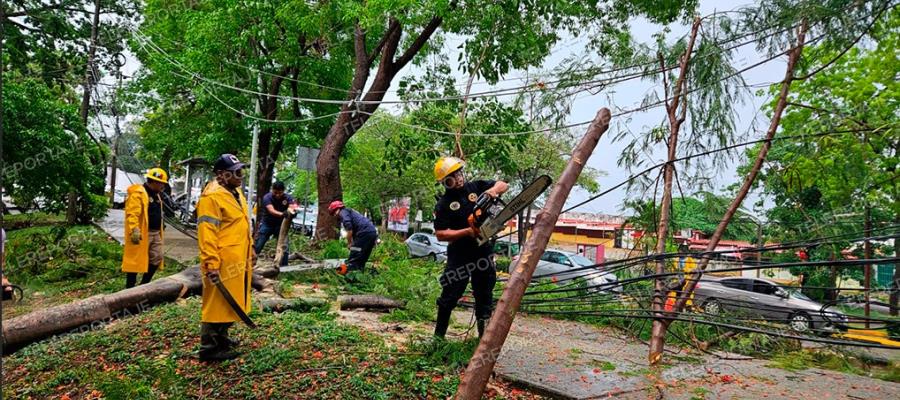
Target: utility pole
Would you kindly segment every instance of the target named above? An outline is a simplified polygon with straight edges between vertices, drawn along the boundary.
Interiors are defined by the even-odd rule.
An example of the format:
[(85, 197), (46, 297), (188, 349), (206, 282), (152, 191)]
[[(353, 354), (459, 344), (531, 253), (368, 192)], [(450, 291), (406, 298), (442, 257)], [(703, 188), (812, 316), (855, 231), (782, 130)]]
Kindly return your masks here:
[(118, 95), (121, 90), (122, 78), (121, 68), (125, 63), (125, 59), (123, 55), (120, 59), (121, 54), (118, 54), (115, 60), (117, 80), (118, 79), (116, 90), (113, 97), (113, 103), (111, 108), (115, 121), (115, 137), (113, 141), (113, 147), (111, 152), (110, 171), (110, 205), (113, 205), (116, 193), (117, 163), (118, 144), (121, 137), (121, 133), (119, 124), (120, 120), (120, 113), (118, 101)]
[(454, 398), (460, 400), (473, 400), (480, 399), (508, 334), (526, 289), (531, 279), (540, 256), (545, 250), (565, 202), (584, 166), (584, 161), (589, 158), (604, 132), (608, 130), (611, 117), (610, 109), (602, 108), (596, 115), (588, 130), (576, 147), (562, 174), (553, 187), (542, 210), (537, 216), (533, 230), (515, 268), (511, 268), (511, 275), (501, 297), (475, 352), (469, 362)]
[[(865, 302), (864, 311), (866, 319), (865, 326), (868, 330), (870, 326), (869, 320), (870, 314), (870, 299), (871, 277), (871, 264), (867, 263), (864, 267), (864, 290)], [(864, 257), (868, 260), (872, 260), (872, 251), (870, 239), (872, 226), (871, 221), (871, 208), (866, 204), (865, 211), (865, 215), (864, 228), (865, 232), (864, 251)]]
[[(255, 217), (254, 209), (257, 200), (255, 196), (257, 184), (258, 162), (258, 150), (259, 122), (255, 120), (252, 132), (251, 163), (249, 182), (248, 199), (248, 203), (250, 214), (248, 217), (251, 223), (251, 232), (255, 231), (254, 217)], [(255, 109), (255, 115), (261, 115), (261, 104), (263, 100), (258, 94)], [(258, 91), (262, 92), (263, 83), (261, 73), (258, 77)]]
[(757, 247), (759, 248), (756, 254), (757, 267), (756, 272), (756, 277), (760, 279), (760, 274), (761, 268), (758, 267), (761, 266), (761, 255), (762, 251), (761, 248), (765, 245), (762, 241), (762, 223), (759, 221), (754, 221), (757, 226)]

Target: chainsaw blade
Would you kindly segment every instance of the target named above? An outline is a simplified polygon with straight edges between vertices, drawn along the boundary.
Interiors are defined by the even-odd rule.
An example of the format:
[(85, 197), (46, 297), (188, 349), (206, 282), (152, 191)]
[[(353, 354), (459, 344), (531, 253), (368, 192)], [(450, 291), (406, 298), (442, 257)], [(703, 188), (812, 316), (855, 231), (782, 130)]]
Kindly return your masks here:
[(545, 174), (536, 179), (506, 205), (498, 214), (484, 222), (480, 228), (479, 233), (476, 239), (479, 246), (489, 241), (492, 237), (503, 229), (508, 221), (531, 204), (549, 187), (552, 182), (551, 178)]

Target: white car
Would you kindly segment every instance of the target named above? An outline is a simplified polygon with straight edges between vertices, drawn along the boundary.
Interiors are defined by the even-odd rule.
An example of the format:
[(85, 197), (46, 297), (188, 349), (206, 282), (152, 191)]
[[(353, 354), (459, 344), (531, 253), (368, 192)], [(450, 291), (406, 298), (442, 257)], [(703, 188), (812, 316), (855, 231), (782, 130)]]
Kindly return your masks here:
[(598, 267), (593, 267), (596, 263), (585, 257), (577, 254), (560, 250), (547, 249), (541, 257), (536, 267), (533, 278), (542, 279), (551, 279), (557, 282), (563, 282), (579, 278), (583, 278), (588, 286), (588, 291), (601, 291), (619, 293), (623, 290), (616, 276), (610, 272), (604, 272)]
[(408, 238), (405, 242), (412, 257), (429, 257), (434, 260), (441, 262), (447, 261), (446, 250), (447, 252), (447, 243), (439, 241), (434, 235), (423, 233), (415, 233)]

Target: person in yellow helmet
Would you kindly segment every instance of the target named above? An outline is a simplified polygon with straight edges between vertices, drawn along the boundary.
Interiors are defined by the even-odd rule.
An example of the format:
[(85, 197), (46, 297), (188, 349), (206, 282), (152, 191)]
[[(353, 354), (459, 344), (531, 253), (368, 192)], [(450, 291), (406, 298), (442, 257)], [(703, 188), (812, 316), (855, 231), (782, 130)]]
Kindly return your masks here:
[(471, 280), (475, 303), (475, 314), (479, 337), (483, 335), (486, 322), (491, 316), (493, 305), (492, 293), (496, 282), (496, 271), (493, 256), (493, 243), (489, 242), (479, 246), (475, 238), (477, 232), (469, 225), (468, 218), (472, 213), (477, 199), (483, 192), (493, 197), (497, 197), (509, 190), (506, 182), (489, 180), (476, 180), (467, 182), (463, 173), (464, 162), (456, 157), (443, 157), (436, 162), (434, 170), (435, 179), (443, 184), (445, 191), (435, 206), (434, 231), (438, 240), (448, 242), (447, 255), (447, 263), (439, 281), (443, 289), (437, 301), (437, 319), (433, 336), (440, 338), (445, 336), (452, 312)]
[(197, 227), (200, 256), (200, 266), (203, 277), (201, 314), (200, 361), (211, 362), (233, 359), (238, 356), (234, 349), (237, 343), (228, 336), (229, 327), (240, 318), (213, 282), (218, 279), (244, 312), (250, 312), (250, 294), (252, 275), (252, 259), (254, 255), (251, 238), (248, 207), (246, 200), (240, 189), (242, 182), (244, 164), (231, 154), (222, 154), (212, 167), (217, 179), (205, 187), (197, 205)]
[(127, 190), (127, 197), (125, 203), (125, 227), (124, 252), (121, 268), (126, 274), (126, 288), (134, 287), (136, 282), (138, 273), (142, 273), (141, 284), (148, 283), (158, 269), (162, 268), (163, 262), (163, 226), (162, 193), (168, 183), (167, 173), (162, 168), (150, 168), (145, 175), (146, 183), (131, 185)]

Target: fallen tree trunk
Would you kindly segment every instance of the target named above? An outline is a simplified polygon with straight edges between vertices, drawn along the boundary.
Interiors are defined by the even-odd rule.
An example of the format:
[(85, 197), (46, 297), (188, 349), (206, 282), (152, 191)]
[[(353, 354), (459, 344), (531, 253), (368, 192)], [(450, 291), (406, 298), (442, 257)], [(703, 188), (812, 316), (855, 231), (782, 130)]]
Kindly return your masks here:
[(387, 310), (405, 307), (405, 302), (377, 295), (342, 295), (337, 298), (340, 310), (348, 310), (360, 308), (367, 309)]
[(544, 207), (537, 216), (530, 235), (515, 267), (511, 267), (511, 275), (483, 336), (467, 367), (454, 398), (459, 399), (480, 399), (508, 334), (514, 318), (520, 306), (523, 295), (531, 279), (537, 264), (546, 247), (563, 206), (572, 188), (603, 133), (608, 129), (611, 116), (609, 109), (604, 108), (599, 110), (584, 136), (575, 149), (572, 156), (550, 194)]
[[(32, 312), (28, 314), (2, 321), (2, 354), (9, 354), (27, 345), (56, 335), (81, 332), (102, 328), (111, 321), (143, 312), (155, 305), (174, 301), (179, 298), (199, 294), (203, 290), (199, 266), (194, 266), (178, 273), (149, 283), (109, 294), (97, 295), (81, 300)], [(274, 282), (254, 273), (251, 286), (258, 291), (271, 291)]]
[(282, 312), (290, 310), (304, 312), (319, 308), (326, 307), (330, 304), (326, 299), (312, 297), (300, 298), (295, 298), (267, 297), (263, 298), (257, 299), (257, 303), (261, 306), (262, 310), (268, 312)]
[(8, 354), (26, 345), (55, 335), (80, 332), (101, 328), (113, 320), (141, 312), (156, 304), (171, 302), (186, 295), (199, 293), (202, 288), (199, 267), (191, 267), (177, 274), (145, 284), (110, 294), (93, 296), (86, 299), (37, 311), (18, 317), (3, 321), (2, 334), (3, 354)]

